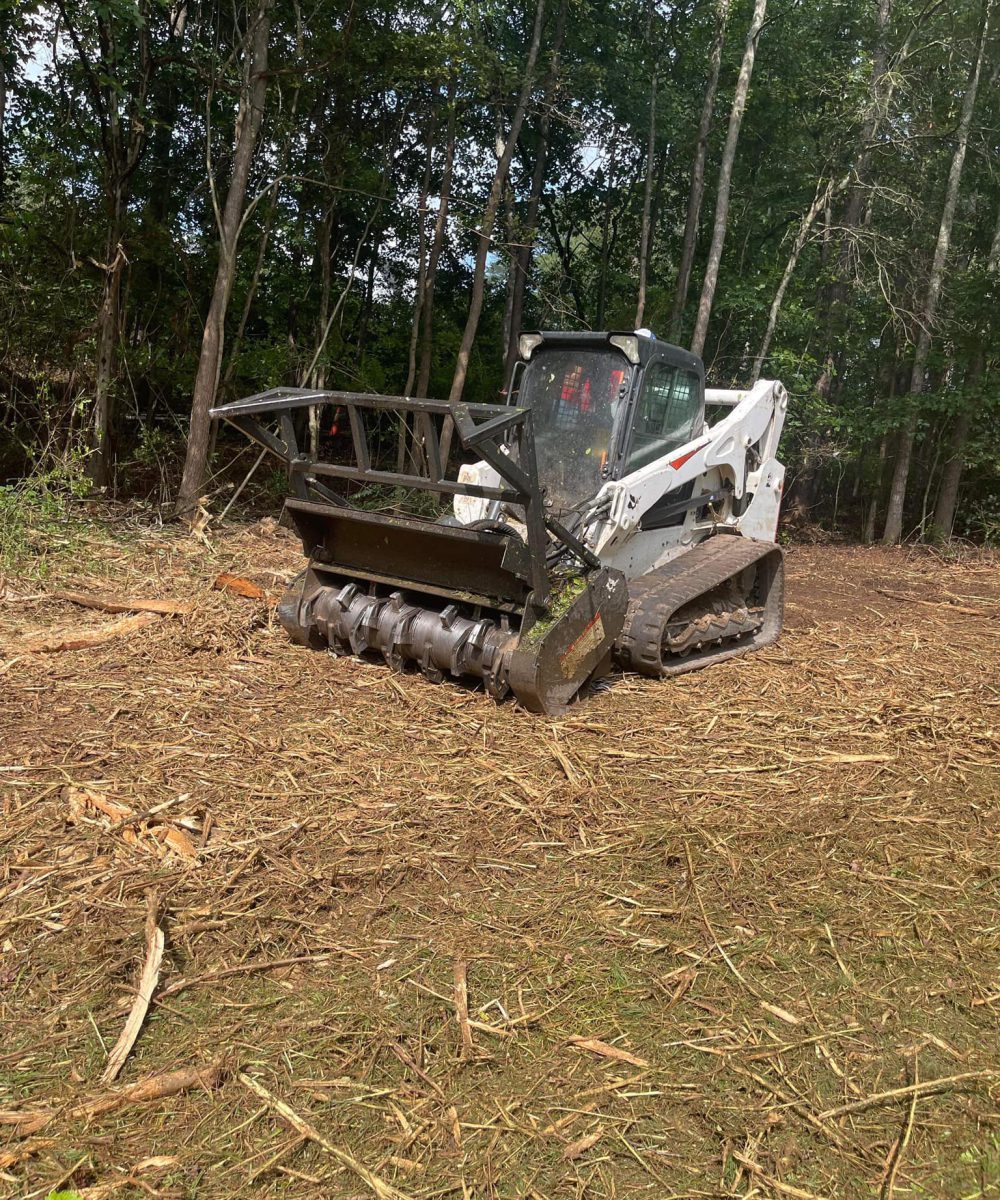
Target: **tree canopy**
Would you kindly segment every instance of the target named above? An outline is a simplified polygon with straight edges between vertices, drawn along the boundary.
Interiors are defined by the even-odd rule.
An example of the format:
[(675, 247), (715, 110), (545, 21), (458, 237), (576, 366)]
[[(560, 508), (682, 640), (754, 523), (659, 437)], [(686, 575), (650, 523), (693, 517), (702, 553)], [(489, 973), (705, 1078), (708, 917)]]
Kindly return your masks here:
[[(198, 408), (284, 382), (489, 400), (501, 394), (519, 329), (645, 327), (690, 346), (708, 295), (704, 355), (710, 379), (722, 386), (779, 377), (791, 393), (786, 441), (792, 511), (873, 537), (960, 536), (1000, 541), (1000, 347), (994, 315), (1000, 306), (1000, 43), (992, 0), (748, 0), (540, 0), (526, 4), (373, 0), (253, 0), (220, 6), (212, 0), (0, 0), (0, 290), (5, 336), (0, 359), (0, 484), (54, 459), (83, 461), (95, 486), (173, 501), (183, 474), (189, 496), (211, 495), (222, 457)], [(734, 125), (741, 80), (746, 104)]]

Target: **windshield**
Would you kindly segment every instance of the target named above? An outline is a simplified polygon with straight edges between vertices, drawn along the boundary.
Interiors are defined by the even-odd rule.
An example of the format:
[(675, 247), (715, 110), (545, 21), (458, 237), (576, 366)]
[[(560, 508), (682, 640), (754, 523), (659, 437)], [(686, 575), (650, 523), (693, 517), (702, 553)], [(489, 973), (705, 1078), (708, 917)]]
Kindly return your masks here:
[(611, 454), (615, 421), (627, 389), (628, 364), (616, 351), (599, 349), (591, 350), (580, 348), (540, 349), (525, 368), (517, 403), (532, 410), (536, 456), (540, 483), (545, 491), (546, 505), (557, 513), (573, 507), (595, 495), (604, 481), (603, 472)]

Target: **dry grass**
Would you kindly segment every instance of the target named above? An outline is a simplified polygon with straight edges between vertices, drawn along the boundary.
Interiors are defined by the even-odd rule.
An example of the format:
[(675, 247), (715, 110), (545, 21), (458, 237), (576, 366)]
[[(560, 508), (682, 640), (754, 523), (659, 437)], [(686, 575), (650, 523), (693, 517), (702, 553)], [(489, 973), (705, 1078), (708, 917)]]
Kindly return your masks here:
[[(217, 573), (229, 569), (275, 592), (300, 559), (289, 534), (252, 528), (225, 534), (210, 551), (170, 532), (119, 527), (53, 557), (45, 587), (21, 580), (0, 606), (0, 1102), (10, 1121), (43, 1111), (56, 1116), (32, 1137), (0, 1124), (0, 1195), (41, 1196), (61, 1182), (86, 1196), (585, 1197), (985, 1197), (1000, 1194), (1000, 880), (998, 754), (1000, 586), (996, 560), (814, 547), (791, 551), (788, 630), (776, 649), (664, 685), (628, 677), (555, 723), (467, 690), (291, 647), (263, 604), (210, 590)], [(146, 950), (147, 896), (153, 891), (166, 947), (152, 1008), (118, 1081), (124, 1088), (157, 1073), (219, 1066), (170, 1096), (102, 1108), (101, 1073), (131, 1009)], [(196, 609), (97, 648), (17, 657), (22, 635), (106, 624), (108, 616), (45, 597), (59, 586), (130, 597), (194, 599)], [(68, 788), (94, 793), (151, 818), (116, 830), (98, 811), (71, 819)], [(187, 833), (197, 855), (172, 854), (161, 826)]]

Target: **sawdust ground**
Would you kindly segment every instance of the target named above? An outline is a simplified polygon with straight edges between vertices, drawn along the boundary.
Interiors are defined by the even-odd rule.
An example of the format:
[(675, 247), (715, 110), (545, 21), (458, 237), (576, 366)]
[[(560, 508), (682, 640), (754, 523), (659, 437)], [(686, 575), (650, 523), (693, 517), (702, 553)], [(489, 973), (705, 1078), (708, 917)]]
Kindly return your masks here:
[[(257, 1079), (362, 1166), (410, 1197), (987, 1196), (1000, 1192), (1000, 989), (998, 729), (1000, 582), (996, 558), (818, 547), (790, 549), (787, 632), (773, 650), (664, 684), (623, 678), (560, 721), (541, 720), (467, 689), (291, 647), (262, 604), (209, 590), (219, 570), (235, 570), (275, 592), (299, 564), (298, 549), (286, 531), (237, 527), (202, 547), (170, 531), (111, 525), (49, 555), (44, 581), (20, 580), (0, 606), (0, 1111), (56, 1111), (43, 1139), (28, 1143), (0, 1124), (0, 1196), (43, 1196), (60, 1182), (88, 1196), (372, 1195), (356, 1171), (298, 1135), (238, 1077)], [(106, 1092), (98, 1078), (127, 1013), (143, 958), (146, 895), (154, 890), (167, 945), (159, 993), (120, 1079), (221, 1062), (223, 1084), (88, 1119), (64, 1115), (77, 1102)], [(96, 627), (113, 618), (46, 599), (57, 584), (117, 595), (194, 599), (195, 611), (95, 649), (18, 657), (18, 638), (40, 629)], [(70, 821), (67, 790), (76, 787), (103, 795), (190, 833), (197, 859), (165, 857), (149, 836), (130, 842), (99, 819)], [(467, 969), (473, 1051), (464, 1056), (452, 989), (456, 961)], [(840, 1116), (826, 1114), (850, 1102), (931, 1079), (952, 1080)], [(571, 1037), (597, 1038), (647, 1066), (578, 1048)]]

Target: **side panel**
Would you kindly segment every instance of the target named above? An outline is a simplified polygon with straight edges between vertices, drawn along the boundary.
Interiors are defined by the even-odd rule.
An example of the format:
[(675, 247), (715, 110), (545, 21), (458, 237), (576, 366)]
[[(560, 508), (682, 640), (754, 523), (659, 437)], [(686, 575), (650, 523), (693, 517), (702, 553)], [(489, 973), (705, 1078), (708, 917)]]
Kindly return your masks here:
[[(775, 541), (784, 470), (776, 456), (788, 398), (780, 382), (761, 381), (748, 391), (733, 394), (730, 412), (687, 445), (606, 487), (611, 507), (594, 547), (602, 560), (625, 572), (630, 579), (649, 572), (701, 541), (722, 525), (756, 540)], [(717, 497), (712, 507), (717, 519), (699, 517), (697, 508), (688, 512), (681, 523), (652, 530), (642, 527), (645, 514), (663, 508), (665, 495), (680, 495), (687, 484), (693, 484), (692, 501)]]

